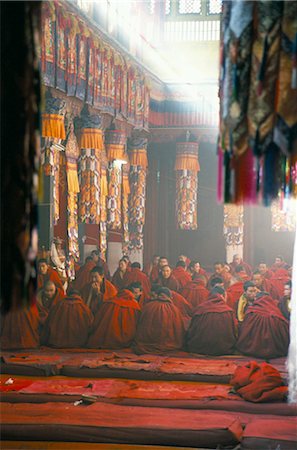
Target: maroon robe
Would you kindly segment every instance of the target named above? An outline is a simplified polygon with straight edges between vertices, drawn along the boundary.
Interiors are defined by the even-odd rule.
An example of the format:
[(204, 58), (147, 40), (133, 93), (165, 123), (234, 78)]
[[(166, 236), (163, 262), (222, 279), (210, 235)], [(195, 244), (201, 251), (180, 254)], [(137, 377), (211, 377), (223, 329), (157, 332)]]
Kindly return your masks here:
[(138, 268), (131, 268), (131, 269), (127, 274), (125, 281), (125, 287), (128, 287), (131, 283), (135, 282), (139, 282), (141, 283), (145, 299), (147, 296), (148, 298), (151, 288), (150, 282), (146, 274), (143, 272)]
[(92, 332), (87, 343), (87, 347), (92, 348), (118, 349), (128, 347), (131, 345), (136, 333), (136, 329), (140, 308), (132, 293), (128, 290), (125, 289), (121, 291), (114, 297), (104, 302), (99, 309), (95, 317)]
[(236, 303), (244, 292), (244, 281), (238, 281), (229, 287), (226, 292), (227, 294), (227, 303), (230, 307), (234, 309)]
[(177, 292), (179, 291), (180, 287), (178, 280), (171, 274), (172, 275), (168, 278), (164, 278), (161, 274), (158, 280), (158, 284), (159, 284), (163, 287), (165, 287), (171, 290), (173, 290)]
[(192, 310), (195, 310), (197, 306), (206, 301), (208, 297), (209, 293), (209, 292), (205, 287), (202, 281), (200, 280), (191, 281), (182, 289), (181, 293), (186, 299), (191, 304)]
[(187, 335), (187, 347), (190, 352), (211, 355), (223, 355), (233, 353), (236, 343), (236, 321), (234, 311), (226, 303), (221, 295), (215, 294), (216, 295), (210, 296), (208, 300), (197, 307), (194, 313)]
[(249, 277), (251, 277), (253, 272), (252, 271), (252, 267), (247, 263), (242, 260), (241, 261), (238, 265), (233, 262), (232, 261), (229, 265), (231, 269), (231, 272), (233, 275), (237, 273), (235, 271), (236, 267), (241, 266), (243, 267), (246, 273)]
[(56, 287), (62, 289), (60, 290), (64, 291), (63, 284), (61, 279), (57, 271), (51, 267), (48, 267), (47, 273), (45, 275), (39, 274), (38, 273), (37, 284), (38, 291), (41, 290), (48, 281), (52, 281), (55, 285)]
[(90, 310), (78, 295), (73, 295), (70, 297), (66, 297), (56, 304), (50, 311), (41, 336), (41, 339), (44, 344), (52, 347), (61, 348), (79, 348), (85, 346), (91, 327), (93, 320), (93, 316)]
[(118, 268), (113, 275), (111, 282), (118, 290), (123, 290), (126, 285), (126, 278), (128, 271), (128, 269), (121, 277), (121, 273), (119, 268)]
[(168, 297), (163, 296), (163, 298), (153, 298), (147, 301), (143, 307), (137, 328), (137, 331), (135, 339), (135, 351), (138, 353), (159, 353), (177, 350), (181, 349), (183, 345), (185, 330), (184, 322), (181, 314), (177, 307), (173, 304), (172, 300)]
[(38, 310), (35, 304), (28, 308), (24, 308), (11, 311), (1, 317), (1, 339), (0, 337), (1, 347), (3, 350), (14, 349), (35, 348), (39, 347), (39, 331), (40, 319)]
[(276, 288), (273, 283), (269, 280), (264, 278), (263, 281), (262, 285), (260, 289), (261, 291), (266, 292), (274, 299), (277, 300), (279, 300), (280, 296)]
[(93, 260), (85, 263), (80, 269), (77, 274), (76, 278), (73, 283), (73, 288), (79, 291), (81, 291), (90, 281), (90, 275), (91, 271), (96, 265), (94, 261)]
[(184, 322), (186, 330), (187, 329), (190, 323), (192, 315), (192, 305), (180, 294), (174, 291), (171, 291), (172, 297), (172, 303), (178, 308), (182, 315)]
[(272, 276), (269, 280), (271, 284), (274, 288), (278, 294), (278, 298), (282, 298), (284, 294), (284, 287), (286, 283), (290, 280), (290, 278), (287, 271), (283, 269), (279, 269), (278, 271), (274, 272)]
[(172, 274), (177, 280), (179, 282), (180, 288), (181, 289), (188, 284), (191, 280), (192, 279), (190, 273), (186, 271), (183, 267), (177, 267), (173, 269)]
[(39, 312), (41, 322), (44, 323), (46, 320), (49, 312), (52, 308), (54, 306), (61, 300), (65, 297), (65, 293), (60, 288), (56, 288), (56, 291), (54, 297), (50, 300), (46, 299), (44, 295), (43, 294), (43, 290), (40, 291), (37, 295), (37, 300), (36, 305)]
[(95, 316), (102, 303), (107, 300), (117, 295), (117, 290), (115, 286), (109, 281), (104, 279), (101, 285), (101, 290), (97, 293), (92, 291), (92, 283), (87, 284), (81, 291), (81, 295), (84, 302), (90, 309), (94, 316)]
[(237, 348), (241, 353), (262, 358), (274, 358), (287, 355), (289, 340), (289, 322), (282, 314), (278, 307), (277, 301), (273, 300), (270, 296), (266, 295), (254, 301), (254, 304), (247, 309), (244, 320), (241, 325), (237, 344)]

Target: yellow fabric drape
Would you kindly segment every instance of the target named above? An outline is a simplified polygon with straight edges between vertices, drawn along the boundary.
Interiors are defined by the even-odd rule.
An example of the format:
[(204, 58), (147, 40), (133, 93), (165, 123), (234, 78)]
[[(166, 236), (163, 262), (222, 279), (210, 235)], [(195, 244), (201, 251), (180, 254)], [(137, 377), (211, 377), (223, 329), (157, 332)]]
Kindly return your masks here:
[(108, 161), (112, 162), (111, 161), (119, 159), (120, 160), (125, 160), (127, 159), (127, 155), (125, 153), (125, 147), (121, 144), (106, 144), (106, 152), (108, 160)]
[(74, 163), (67, 162), (67, 176), (68, 190), (69, 194), (70, 192), (75, 194), (79, 192), (80, 191), (79, 184), (77, 169), (77, 165), (78, 164)]
[(63, 115), (55, 114), (42, 114), (42, 137), (47, 137), (60, 139), (65, 140), (66, 137), (64, 121), (64, 117)]
[(88, 149), (89, 148), (100, 150), (100, 151), (104, 149), (103, 134), (102, 130), (98, 129), (89, 128), (85, 128), (81, 130), (80, 141), (80, 148)]
[(123, 174), (122, 186), (123, 192), (123, 196), (128, 196), (130, 194), (130, 190), (129, 175), (127, 174)]
[(147, 153), (146, 149), (134, 149), (129, 151), (129, 161), (131, 166), (139, 166), (145, 169), (149, 166), (148, 165)]

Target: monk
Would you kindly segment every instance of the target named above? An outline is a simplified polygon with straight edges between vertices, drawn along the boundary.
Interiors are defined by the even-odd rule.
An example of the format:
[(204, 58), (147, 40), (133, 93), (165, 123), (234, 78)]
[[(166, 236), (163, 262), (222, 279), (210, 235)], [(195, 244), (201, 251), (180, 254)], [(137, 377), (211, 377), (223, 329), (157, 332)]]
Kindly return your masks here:
[(103, 302), (96, 314), (91, 334), (86, 347), (92, 348), (105, 349), (119, 349), (129, 347), (134, 339), (136, 332), (136, 327), (140, 312), (140, 307), (133, 292), (127, 289), (121, 291), (114, 297)]
[(85, 346), (90, 332), (93, 320), (93, 316), (87, 305), (85, 304), (80, 296), (78, 291), (70, 290), (67, 296), (57, 303), (50, 311), (41, 336), (42, 342), (46, 345), (57, 348), (80, 348)]
[(163, 256), (160, 256), (158, 266), (158, 277), (150, 280), (153, 283), (158, 283), (158, 281), (161, 275), (161, 271), (163, 266), (168, 266), (169, 264), (167, 257)]
[(290, 267), (284, 260), (283, 256), (279, 255), (275, 258), (275, 261), (273, 265), (271, 267), (271, 271), (274, 272), (274, 275), (278, 276), (278, 271), (280, 270), (284, 270), (288, 271)]
[(284, 287), (284, 291), (283, 296), (280, 301), (279, 304), (279, 308), (284, 317), (289, 321), (290, 320), (291, 308), (291, 293), (292, 283), (290, 279), (289, 281), (287, 281)]
[(233, 309), (236, 302), (237, 301), (238, 301), (244, 290), (243, 288), (244, 282), (249, 280), (249, 278), (246, 273), (244, 267), (240, 265), (235, 268), (234, 279), (235, 277), (235, 283), (232, 284), (227, 290), (227, 301), (228, 305)]
[(105, 279), (110, 280), (111, 278), (108, 266), (106, 262), (103, 258), (100, 257), (100, 253), (99, 250), (94, 250), (91, 252), (91, 256), (96, 266), (102, 266), (104, 270), (104, 273)]
[(233, 353), (236, 343), (236, 321), (234, 311), (226, 303), (226, 294), (223, 288), (217, 287), (212, 290), (207, 301), (198, 306), (195, 311), (187, 334), (187, 349), (191, 352), (209, 355), (224, 355)]
[(122, 258), (121, 258), (117, 269), (113, 275), (111, 282), (118, 290), (120, 290), (124, 288), (126, 284), (126, 278), (128, 271), (128, 264), (126, 259)]
[(150, 281), (145, 273), (141, 271), (141, 267), (140, 263), (136, 262), (132, 262), (130, 270), (127, 274), (125, 281), (125, 287), (134, 282), (140, 282), (142, 286), (144, 297), (146, 297), (149, 295), (151, 287)]
[(199, 305), (207, 300), (209, 293), (209, 292), (206, 288), (206, 281), (204, 276), (197, 276), (194, 280), (189, 282), (181, 291), (181, 293), (186, 300), (190, 303), (192, 311), (194, 311), (198, 305)]
[(161, 270), (161, 273), (158, 280), (158, 284), (171, 290), (173, 290), (177, 292), (179, 291), (180, 287), (178, 280), (172, 275), (172, 271), (169, 265), (164, 265)]
[(290, 275), (289, 270), (282, 269), (278, 269), (277, 271), (271, 273), (273, 274), (269, 281), (275, 289), (278, 295), (278, 298), (281, 298), (283, 296), (283, 292), (284, 286), (290, 279)]
[(173, 269), (172, 274), (177, 280), (179, 282), (180, 288), (181, 289), (188, 284), (191, 280), (191, 276), (189, 272), (188, 273), (186, 269), (186, 265), (185, 261), (179, 261), (176, 263), (176, 267)]
[(243, 267), (244, 270), (248, 276), (249, 277), (251, 277), (252, 273), (252, 270), (251, 266), (247, 263), (243, 261), (243, 260), (238, 253), (233, 256), (233, 260), (230, 264), (231, 272), (233, 275), (236, 274), (236, 270), (235, 269), (239, 266)]
[(266, 292), (259, 292), (256, 297), (254, 304), (247, 309), (245, 316), (240, 328), (237, 344), (237, 348), (241, 353), (255, 357), (268, 359), (275, 358), (287, 355), (289, 340), (289, 322), (282, 314), (278, 307), (278, 303), (274, 300)]
[(207, 272), (203, 269), (198, 261), (194, 260), (192, 261), (191, 261), (188, 267), (188, 269), (192, 277), (192, 279), (194, 279), (198, 276), (203, 275), (207, 280)]
[(91, 271), (90, 275), (91, 281), (81, 291), (81, 295), (85, 303), (91, 310), (94, 316), (103, 302), (113, 297), (117, 294), (117, 290), (115, 286), (109, 281), (105, 279), (104, 268), (101, 266), (95, 266)]
[(144, 353), (162, 353), (181, 349), (183, 345), (185, 333), (184, 321), (180, 312), (173, 303), (170, 290), (166, 288), (160, 288), (158, 292), (147, 301), (142, 310), (141, 316), (137, 327), (137, 331), (135, 339), (134, 351), (139, 354)]
[(191, 261), (186, 255), (181, 254), (181, 255), (178, 256), (178, 261), (182, 261), (185, 262), (186, 266), (186, 270), (187, 269)]
[(55, 304), (65, 297), (65, 293), (59, 288), (57, 288), (55, 284), (51, 281), (47, 281), (44, 286), (43, 289), (38, 292), (37, 297), (37, 303), (36, 303), (40, 316), (41, 321), (43, 322), (45, 321), (50, 310)]
[(207, 286), (209, 290), (211, 287), (211, 280), (218, 277), (222, 278), (224, 282), (224, 288), (227, 289), (230, 285), (231, 279), (232, 277), (230, 273), (225, 270), (225, 267), (223, 263), (221, 262), (216, 262), (214, 265), (214, 272), (210, 277), (208, 281), (208, 285)]
[(140, 282), (134, 282), (127, 286), (127, 289), (131, 291), (134, 296), (135, 299), (138, 303), (141, 308), (142, 308), (145, 302), (145, 297), (143, 292), (142, 285)]
[(79, 270), (76, 276), (76, 278), (72, 284), (73, 288), (76, 290), (82, 291), (85, 287), (90, 281), (90, 273), (93, 268), (97, 266), (95, 262), (91, 256), (88, 256), (85, 261), (85, 263)]
[(52, 281), (55, 285), (56, 287), (62, 289), (60, 290), (64, 291), (62, 280), (60, 278), (57, 271), (50, 267), (46, 259), (39, 259), (37, 266), (38, 268), (37, 286), (38, 290), (42, 289), (47, 281)]
[(158, 279), (159, 275), (159, 262), (160, 256), (158, 255), (153, 255), (153, 257), (151, 263), (146, 266), (145, 271), (151, 282), (152, 283), (156, 281)]
[(263, 277), (259, 271), (255, 271), (252, 276), (252, 280), (258, 290), (265, 292), (267, 292), (273, 299), (278, 300), (279, 296), (277, 291), (273, 284), (267, 279)]
[(172, 296), (172, 300), (173, 304), (177, 307), (181, 314), (183, 318), (185, 329), (188, 329), (188, 327), (190, 323), (192, 315), (192, 306), (181, 294), (176, 292), (176, 291), (171, 290), (173, 291), (170, 291)]
[(266, 279), (270, 279), (273, 275), (273, 273), (272, 271), (268, 269), (267, 264), (264, 262), (260, 262), (257, 269), (262, 276)]
[(245, 282), (243, 288), (244, 288), (244, 292), (236, 303), (234, 308), (236, 312), (236, 316), (239, 323), (243, 322), (247, 308), (253, 305), (256, 295), (257, 291), (258, 291), (254, 283), (250, 281), (246, 281), (248, 282)]
[(36, 305), (29, 307), (25, 307), (20, 309), (12, 310), (2, 316), (1, 321), (1, 336), (0, 341), (2, 350), (38, 348), (40, 343), (39, 338), (39, 328), (41, 324), (38, 310)]

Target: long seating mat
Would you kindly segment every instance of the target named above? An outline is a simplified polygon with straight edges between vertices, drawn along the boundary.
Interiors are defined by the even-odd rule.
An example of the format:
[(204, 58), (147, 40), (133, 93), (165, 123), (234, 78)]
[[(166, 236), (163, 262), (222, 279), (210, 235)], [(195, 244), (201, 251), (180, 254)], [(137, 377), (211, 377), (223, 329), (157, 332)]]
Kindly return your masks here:
[(297, 422), (296, 418), (279, 418), (277, 419), (261, 419), (252, 422), (247, 425), (244, 431), (243, 438), (241, 445), (241, 449), (248, 450), (261, 450), (268, 449), (291, 450), (297, 450)]
[(193, 382), (128, 380), (110, 379), (84, 379), (58, 377), (38, 379), (28, 378), (19, 376), (14, 378), (2, 375), (0, 379), (1, 402), (22, 403), (67, 402), (73, 403), (82, 399), (86, 396), (92, 395), (95, 401), (100, 401), (129, 406), (139, 406), (169, 408), (220, 410), (262, 414), (274, 414), (282, 416), (297, 416), (297, 404), (288, 404), (284, 402), (262, 403), (253, 403), (245, 401), (238, 395), (232, 392), (230, 385)]
[[(102, 378), (106, 377), (121, 378), (173, 380), (214, 382), (215, 383), (228, 383), (238, 365), (244, 364), (252, 359), (244, 356), (208, 357), (199, 355), (187, 354), (183, 352), (170, 356), (156, 355), (136, 355), (126, 351), (102, 351), (90, 352), (79, 350), (70, 352), (61, 350), (47, 349), (42, 349), (38, 351), (25, 351), (3, 352), (2, 356), (1, 373), (22, 375), (43, 376), (62, 375), (76, 377), (93, 377)], [(271, 362), (281, 373), (285, 381), (286, 379), (285, 359), (279, 359)]]
[(47, 403), (38, 405), (19, 403), (15, 404), (7, 403), (2, 403), (2, 418), (1, 431), (3, 440), (39, 440), (112, 443), (189, 446), (211, 448), (233, 446), (241, 440), (243, 430), (240, 422), (236, 414), (176, 409), (133, 407), (96, 403), (86, 406), (82, 405), (76, 406), (66, 403)]
[[(163, 446), (139, 445), (121, 444), (93, 443), (63, 442), (30, 441), (1, 441), (1, 449), (4, 450), (73, 450), (190, 450), (190, 447)], [(192, 450), (205, 450), (205, 449), (194, 447), (196, 448)]]

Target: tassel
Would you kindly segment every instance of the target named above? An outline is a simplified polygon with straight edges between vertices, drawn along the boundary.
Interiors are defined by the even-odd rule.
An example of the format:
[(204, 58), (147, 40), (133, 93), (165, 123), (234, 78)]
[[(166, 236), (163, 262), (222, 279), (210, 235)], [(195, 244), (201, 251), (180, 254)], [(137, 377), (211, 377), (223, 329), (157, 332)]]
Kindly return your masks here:
[(260, 95), (262, 94), (264, 78), (265, 76), (266, 65), (268, 52), (268, 34), (266, 34), (264, 41), (262, 58), (259, 71), (258, 78), (259, 83), (258, 86), (258, 95)]
[(297, 34), (296, 32), (295, 37), (293, 44), (292, 61), (292, 76), (291, 85), (292, 89), (297, 89)]

